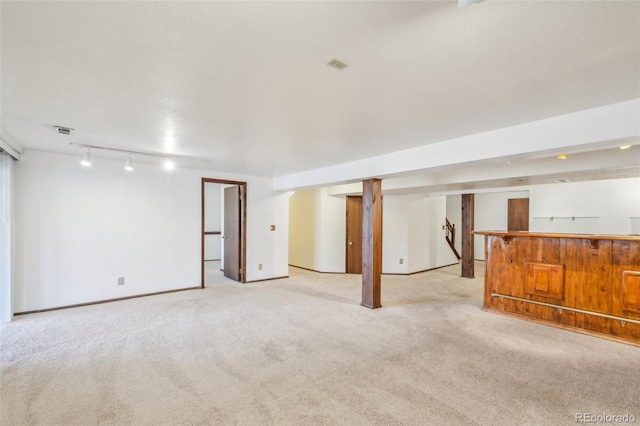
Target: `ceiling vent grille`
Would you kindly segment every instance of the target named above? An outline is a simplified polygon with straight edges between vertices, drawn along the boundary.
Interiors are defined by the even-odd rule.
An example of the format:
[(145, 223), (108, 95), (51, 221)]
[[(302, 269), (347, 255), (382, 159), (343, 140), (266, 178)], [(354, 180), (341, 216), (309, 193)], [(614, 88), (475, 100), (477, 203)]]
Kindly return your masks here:
[(342, 70), (348, 66), (348, 65), (336, 59), (332, 59), (327, 65), (328, 65), (339, 70)]
[(73, 134), (74, 130), (74, 129), (66, 127), (60, 126), (54, 126), (54, 129), (56, 133), (64, 135), (69, 135)]

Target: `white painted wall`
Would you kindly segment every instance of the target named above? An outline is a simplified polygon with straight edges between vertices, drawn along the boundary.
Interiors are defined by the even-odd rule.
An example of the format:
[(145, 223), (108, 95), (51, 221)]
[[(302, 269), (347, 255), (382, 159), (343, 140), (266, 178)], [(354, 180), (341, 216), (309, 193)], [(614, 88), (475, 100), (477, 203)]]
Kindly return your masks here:
[[(409, 245), (409, 196), (399, 196), (389, 195), (383, 197), (383, 215), (382, 258), (382, 273), (395, 273), (404, 274), (409, 271), (410, 258)], [(400, 259), (403, 259), (403, 264), (400, 264)]]
[(445, 224), (446, 210), (446, 196), (431, 197), (425, 196), (407, 196), (409, 201), (408, 208), (408, 248), (409, 264), (407, 272), (410, 273), (432, 269), (458, 262), (445, 240), (445, 230), (441, 227)]
[(14, 161), (12, 157), (4, 152), (0, 152), (0, 321), (5, 322), (11, 321), (13, 314), (13, 296), (12, 292), (13, 266), (13, 257), (12, 253), (13, 241), (13, 206), (14, 190), (13, 192), (14, 181), (13, 177)]
[[(475, 207), (474, 230), (501, 230), (506, 231), (508, 227), (508, 199), (519, 198), (526, 198), (530, 196), (529, 191), (504, 191), (506, 192), (484, 193), (475, 194)], [(475, 259), (480, 260), (484, 260), (484, 236), (475, 235), (474, 247)]]
[[(205, 183), (204, 189), (205, 201), (205, 232), (211, 232), (216, 231), (220, 232), (222, 230), (221, 193), (221, 184), (215, 183)], [(205, 235), (205, 260), (210, 260), (221, 259), (221, 235)]]
[(319, 255), (316, 251), (319, 245), (316, 240), (319, 235), (320, 221), (317, 217), (319, 213), (319, 190), (311, 189), (313, 190), (303, 190), (297, 191), (291, 196), (289, 204), (290, 217), (289, 226), (289, 264), (291, 265), (314, 270), (319, 270), (320, 266)]
[[(517, 191), (475, 194), (475, 230), (507, 230), (508, 198), (530, 198), (530, 231), (535, 232), (601, 234), (614, 234), (623, 235), (640, 233), (640, 178), (606, 180), (530, 186), (528, 191)], [(460, 196), (447, 196), (447, 215), (459, 222)], [(475, 236), (475, 259), (484, 260), (484, 236)]]
[[(446, 197), (427, 197), (423, 195), (385, 195), (383, 203), (383, 246), (382, 273), (404, 274), (438, 267), (457, 262), (444, 239), (442, 227), (446, 213)], [(324, 272), (345, 272), (346, 199), (344, 196), (328, 195), (332, 192), (329, 188), (299, 190), (290, 200), (290, 264)]]
[(407, 272), (413, 272), (430, 269), (438, 262), (431, 257), (435, 254), (432, 249), (440, 232), (433, 232), (433, 224), (438, 222), (439, 218), (431, 216), (435, 213), (431, 208), (432, 200), (423, 196), (407, 196), (408, 200), (407, 221), (407, 245), (408, 259)]
[[(640, 179), (619, 179), (604, 181), (534, 186), (529, 190), (481, 193), (475, 194), (475, 230), (506, 230), (508, 223), (508, 198), (530, 198), (530, 231), (627, 234), (640, 232)], [(383, 273), (409, 273), (455, 263), (455, 258), (444, 238), (442, 227), (447, 216), (457, 227), (456, 246), (461, 252), (461, 195), (430, 197), (418, 195), (385, 195), (383, 205)], [(303, 225), (308, 232), (307, 238), (331, 238), (331, 243), (315, 241), (313, 261), (309, 256), (305, 267), (321, 271), (344, 272), (344, 254), (345, 214), (344, 197), (340, 195), (327, 195), (349, 193), (358, 189), (353, 185), (298, 191), (313, 195), (315, 202), (307, 201), (308, 208), (313, 204), (313, 224)], [(598, 216), (600, 219), (557, 220), (551, 221), (534, 216)], [(482, 236), (475, 236), (475, 259), (484, 260), (484, 241)], [(330, 268), (322, 260), (327, 252), (334, 258)], [(336, 204), (330, 209), (317, 207), (326, 200), (332, 201)], [(318, 228), (318, 221), (326, 223)], [(404, 260), (403, 264), (398, 263), (400, 258)]]
[(345, 272), (346, 266), (346, 197), (334, 196), (329, 195), (327, 187), (320, 189), (321, 214), (320, 215), (321, 225), (318, 231), (320, 232), (320, 270), (327, 272)]
[(446, 241), (445, 236), (446, 231), (444, 227), (446, 216), (446, 196), (441, 196), (437, 197), (428, 197), (429, 204), (430, 230), (430, 234), (436, 237), (431, 239), (430, 258), (431, 263), (427, 265), (427, 269), (458, 263), (458, 261)]
[[(289, 202), (292, 192), (274, 192), (272, 179), (262, 178), (250, 178), (248, 182), (248, 194), (247, 207), (248, 211), (247, 224), (247, 280), (249, 281), (288, 276)], [(275, 225), (276, 231), (270, 231), (270, 225)], [(258, 270), (258, 264), (263, 264), (263, 270)]]
[[(288, 193), (274, 193), (270, 179), (219, 172), (178, 168), (169, 174), (156, 165), (137, 162), (134, 173), (124, 173), (121, 161), (94, 158), (94, 165), (87, 170), (78, 165), (78, 157), (27, 150), (15, 168), (15, 241), (14, 308), (16, 312), (40, 309), (165, 290), (198, 286), (200, 282), (200, 199), (201, 177), (248, 181), (247, 256), (247, 281), (287, 275), (288, 239)], [(125, 286), (117, 286), (118, 276), (126, 277)], [(276, 232), (269, 232), (270, 223), (280, 224)], [(257, 263), (263, 263), (263, 269), (258, 272)]]
[(290, 199), (289, 246), (289, 261), (291, 265), (324, 272), (345, 272), (346, 198), (341, 196), (330, 196), (326, 188), (297, 191)]
[[(474, 227), (475, 230), (507, 230), (508, 224), (508, 199), (513, 198), (526, 198), (530, 195), (528, 191), (504, 191), (506, 192), (484, 193), (475, 194)], [(461, 202), (461, 195), (450, 195), (446, 197), (446, 214), (452, 224), (456, 226), (455, 246), (459, 253), (462, 254), (462, 244), (461, 237), (462, 225)], [(484, 260), (484, 236), (475, 236), (474, 247), (474, 257), (478, 260)]]
[[(532, 186), (530, 190), (530, 231), (546, 232), (580, 233), (603, 234), (618, 234), (625, 235), (638, 232), (638, 219), (632, 219), (640, 217), (640, 178), (629, 178), (609, 180)], [(561, 217), (577, 217), (574, 220)], [(549, 220), (551, 216), (555, 217), (553, 221)]]

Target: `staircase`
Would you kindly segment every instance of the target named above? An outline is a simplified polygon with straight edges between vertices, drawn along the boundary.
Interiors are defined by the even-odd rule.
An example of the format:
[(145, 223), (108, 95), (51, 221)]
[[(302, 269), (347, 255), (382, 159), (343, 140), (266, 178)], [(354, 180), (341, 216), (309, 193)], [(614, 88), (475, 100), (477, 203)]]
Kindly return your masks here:
[(459, 261), (461, 258), (455, 247), (455, 224), (452, 225), (446, 217), (446, 233), (445, 238), (457, 259)]

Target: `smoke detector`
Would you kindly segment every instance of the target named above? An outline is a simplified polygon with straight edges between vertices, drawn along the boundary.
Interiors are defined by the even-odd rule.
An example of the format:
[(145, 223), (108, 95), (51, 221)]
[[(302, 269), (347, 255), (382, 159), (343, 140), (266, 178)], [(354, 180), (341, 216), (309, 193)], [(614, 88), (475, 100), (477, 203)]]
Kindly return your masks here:
[(332, 59), (331, 61), (326, 64), (328, 65), (339, 70), (342, 70), (348, 66), (348, 65), (336, 59)]
[(54, 126), (54, 129), (56, 133), (64, 135), (72, 135), (74, 131), (74, 129), (66, 127), (60, 126)]

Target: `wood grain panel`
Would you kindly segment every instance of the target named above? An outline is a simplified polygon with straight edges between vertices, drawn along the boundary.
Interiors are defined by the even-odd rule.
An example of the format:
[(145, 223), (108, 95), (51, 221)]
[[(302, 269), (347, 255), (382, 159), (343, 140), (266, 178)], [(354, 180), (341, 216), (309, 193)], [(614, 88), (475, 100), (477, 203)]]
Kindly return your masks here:
[(621, 303), (623, 312), (630, 314), (640, 315), (640, 271), (623, 271), (622, 278), (622, 286)]
[(517, 199), (508, 199), (508, 231), (529, 231), (529, 198), (519, 198)]
[(346, 273), (355, 274), (362, 274), (362, 241), (363, 217), (362, 196), (348, 196), (346, 200), (346, 259), (345, 263), (346, 267)]
[(381, 180), (377, 179), (370, 179), (363, 181), (363, 187), (362, 208), (363, 212), (362, 227), (362, 305), (374, 309), (381, 306), (381, 281), (382, 259), (382, 209)]
[(553, 299), (557, 302), (564, 300), (564, 274), (563, 265), (530, 262), (524, 261), (525, 275), (525, 295), (547, 299)]
[[(635, 301), (640, 298), (639, 289), (636, 287), (634, 278), (640, 271), (640, 243), (635, 243), (627, 241), (614, 241), (612, 250), (613, 254), (612, 283), (612, 299), (613, 311), (615, 315), (633, 318), (637, 320), (640, 319), (640, 314), (634, 310)], [(617, 336), (634, 339), (640, 342), (640, 326), (628, 323), (623, 326), (619, 321), (613, 321), (611, 325), (611, 333)]]
[[(521, 254), (516, 267), (522, 266), (523, 269), (522, 274), (526, 277), (526, 272), (524, 269), (528, 263), (543, 265), (558, 265), (562, 266), (560, 262), (560, 240), (547, 238), (517, 238), (511, 237), (514, 247), (518, 247)], [(540, 318), (555, 323), (561, 321), (561, 316), (557, 310), (537, 305), (526, 303), (522, 303), (520, 309), (516, 312), (532, 317)], [(556, 304), (561, 303), (564, 298), (564, 271), (561, 271), (561, 278), (556, 276), (556, 279), (562, 279), (562, 289), (555, 290), (562, 293), (556, 297), (551, 297), (551, 295), (535, 294), (525, 294), (526, 299), (534, 300)]]
[(462, 208), (462, 215), (461, 220), (462, 224), (461, 231), (461, 242), (462, 246), (461, 253), (461, 268), (462, 270), (461, 277), (474, 278), (474, 237), (472, 234), (474, 227), (474, 194), (462, 194), (461, 200)]
[[(611, 241), (600, 240), (596, 245), (590, 239), (574, 240), (562, 240), (562, 262), (566, 264), (565, 280), (568, 291), (567, 298), (568, 306), (601, 313), (611, 313), (612, 306), (611, 257)], [(573, 325), (577, 327), (605, 333), (609, 332), (611, 324), (610, 320), (593, 316), (576, 313), (569, 314), (573, 319)]]
[[(627, 322), (623, 319), (640, 319), (640, 239), (614, 238), (608, 240), (602, 236), (587, 236), (576, 238), (574, 234), (567, 238), (562, 234), (546, 234), (528, 235), (524, 233), (485, 232), (477, 234), (485, 235), (485, 309), (542, 321), (565, 328), (573, 328), (604, 336), (615, 336), (616, 340), (640, 343), (640, 325)], [(557, 305), (557, 308), (537, 305), (531, 303), (491, 297), (494, 293)], [(579, 312), (573, 312), (565, 308), (574, 308), (619, 317), (623, 320), (605, 318)]]
[(527, 237), (529, 238), (534, 237), (538, 238), (569, 239), (585, 239), (597, 241), (599, 240), (616, 241), (627, 241), (636, 242), (640, 241), (640, 237), (632, 235), (612, 235), (572, 234), (556, 233), (534, 232), (508, 231), (473, 231), (472, 233), (476, 235), (490, 235), (506, 237)]

